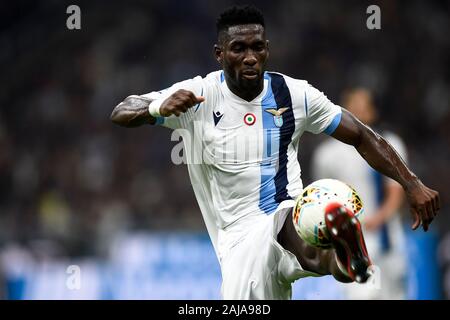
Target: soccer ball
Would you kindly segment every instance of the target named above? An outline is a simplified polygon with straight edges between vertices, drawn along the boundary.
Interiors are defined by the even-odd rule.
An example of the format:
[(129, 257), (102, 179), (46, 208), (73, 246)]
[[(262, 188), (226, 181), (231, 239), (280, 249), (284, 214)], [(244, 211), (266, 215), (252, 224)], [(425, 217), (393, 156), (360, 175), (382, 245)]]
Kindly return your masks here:
[(330, 237), (325, 222), (325, 209), (328, 204), (338, 202), (353, 212), (356, 218), (361, 219), (364, 212), (363, 205), (361, 199), (355, 190), (350, 186), (343, 182), (333, 179), (323, 179), (314, 182), (304, 188), (301, 195), (297, 198), (295, 206), (293, 209), (293, 220), (295, 228), (300, 237), (310, 245), (318, 247), (331, 247)]

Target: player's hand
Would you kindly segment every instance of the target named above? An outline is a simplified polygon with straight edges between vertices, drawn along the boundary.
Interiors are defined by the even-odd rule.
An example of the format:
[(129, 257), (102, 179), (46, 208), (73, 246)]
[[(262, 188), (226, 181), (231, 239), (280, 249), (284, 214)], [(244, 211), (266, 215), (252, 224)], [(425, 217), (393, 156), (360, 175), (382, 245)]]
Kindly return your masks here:
[(196, 96), (193, 92), (186, 90), (180, 89), (167, 98), (161, 105), (159, 112), (160, 112), (161, 116), (166, 117), (170, 116), (173, 114), (177, 117), (184, 113), (190, 108), (204, 101), (204, 97), (200, 96)]
[(406, 189), (406, 195), (408, 199), (410, 205), (410, 209), (414, 222), (411, 229), (415, 230), (422, 224), (424, 231), (427, 231), (429, 226), (434, 218), (437, 214), (440, 208), (440, 200), (438, 192), (427, 187), (418, 179), (414, 184)]

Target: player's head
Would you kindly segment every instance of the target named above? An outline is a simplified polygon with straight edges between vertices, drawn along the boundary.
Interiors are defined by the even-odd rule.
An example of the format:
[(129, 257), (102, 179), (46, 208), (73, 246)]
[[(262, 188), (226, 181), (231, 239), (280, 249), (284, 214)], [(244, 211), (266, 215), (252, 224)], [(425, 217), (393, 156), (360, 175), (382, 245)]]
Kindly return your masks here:
[(268, 42), (265, 36), (265, 24), (263, 15), (258, 9), (252, 6), (235, 6), (224, 11), (216, 21), (218, 42), (214, 47), (215, 56), (217, 60), (221, 65), (226, 77), (228, 83), (230, 82), (234, 86), (242, 89), (256, 87), (260, 85), (263, 80), (263, 75), (266, 62), (269, 56)]
[(364, 88), (354, 88), (347, 90), (343, 93), (341, 101), (341, 105), (356, 116), (360, 120), (367, 125), (371, 125), (375, 123), (377, 119), (377, 112), (374, 103), (373, 95), (368, 89)]

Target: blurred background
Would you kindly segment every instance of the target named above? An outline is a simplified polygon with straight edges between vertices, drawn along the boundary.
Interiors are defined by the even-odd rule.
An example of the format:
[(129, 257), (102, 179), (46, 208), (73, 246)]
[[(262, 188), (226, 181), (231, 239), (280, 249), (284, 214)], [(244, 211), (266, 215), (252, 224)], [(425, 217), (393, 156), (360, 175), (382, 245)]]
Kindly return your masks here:
[[(211, 53), (215, 39), (215, 19), (227, 6), (243, 2), (222, 0), (216, 1), (49, 1), (9, 1), (0, 3), (0, 297), (9, 299), (220, 299), (220, 277), (219, 268), (191, 187), (186, 167), (173, 165), (170, 159), (171, 148), (178, 142), (170, 142), (170, 129), (155, 127), (125, 129), (112, 124), (109, 119), (112, 109), (129, 94), (142, 94), (161, 89), (181, 80), (208, 73), (219, 68)], [(267, 1), (254, 2), (265, 15), (271, 54), (269, 69), (307, 80), (337, 103), (344, 89), (353, 86), (363, 86), (373, 91), (382, 122), (402, 137), (407, 147), (409, 165), (426, 184), (441, 192), (442, 208), (429, 233), (407, 231), (408, 270), (405, 276), (408, 299), (450, 299), (450, 192), (450, 89), (450, 1)], [(328, 276), (297, 281), (293, 298), (302, 299), (343, 299), (342, 292)], [(311, 155), (318, 144), (328, 138), (306, 134), (302, 137), (299, 157), (305, 186), (311, 182)], [(81, 7), (81, 30), (68, 30), (66, 9), (71, 3)], [(368, 30), (366, 7), (375, 3), (381, 8), (381, 30)], [(405, 230), (410, 230), (411, 219), (406, 211)]]

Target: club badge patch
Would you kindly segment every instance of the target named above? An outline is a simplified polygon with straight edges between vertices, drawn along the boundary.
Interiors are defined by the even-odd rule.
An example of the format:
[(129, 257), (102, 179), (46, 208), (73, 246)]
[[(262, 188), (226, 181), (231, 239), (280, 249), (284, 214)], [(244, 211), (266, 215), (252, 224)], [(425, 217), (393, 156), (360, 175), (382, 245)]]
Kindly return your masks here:
[(244, 117), (244, 122), (246, 125), (251, 126), (256, 122), (256, 118), (254, 114), (250, 113), (247, 113)]
[(279, 128), (283, 125), (283, 121), (282, 114), (289, 108), (281, 108), (277, 110), (275, 109), (265, 109), (265, 111), (273, 115), (274, 117), (273, 116), (275, 126)]

